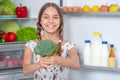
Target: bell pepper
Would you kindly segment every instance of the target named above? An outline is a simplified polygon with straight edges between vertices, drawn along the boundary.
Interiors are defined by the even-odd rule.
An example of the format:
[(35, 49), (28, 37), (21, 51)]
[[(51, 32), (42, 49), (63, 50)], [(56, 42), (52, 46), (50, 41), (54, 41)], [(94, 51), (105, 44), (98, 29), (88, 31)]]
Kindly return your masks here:
[(28, 15), (28, 11), (26, 6), (22, 6), (22, 4), (20, 4), (20, 7), (16, 7), (16, 14), (18, 18), (26, 18)]

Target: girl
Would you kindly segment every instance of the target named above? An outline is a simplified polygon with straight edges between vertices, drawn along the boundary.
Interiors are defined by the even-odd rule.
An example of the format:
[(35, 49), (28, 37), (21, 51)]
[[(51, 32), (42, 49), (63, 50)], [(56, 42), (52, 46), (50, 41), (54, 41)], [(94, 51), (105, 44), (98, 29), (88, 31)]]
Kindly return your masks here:
[[(29, 74), (34, 73), (34, 80), (68, 80), (68, 76), (69, 68), (74, 69), (78, 69), (80, 68), (80, 64), (75, 45), (68, 41), (63, 38), (63, 18), (61, 10), (55, 3), (46, 3), (41, 9), (39, 13), (37, 25), (38, 35), (38, 39), (34, 40), (32, 40), (28, 41), (25, 45), (24, 56), (23, 67), (23, 71), (24, 75), (28, 75)], [(59, 50), (57, 54), (49, 57), (42, 57), (39, 55), (35, 55), (34, 50), (34, 48), (39, 40), (46, 40), (44, 39), (49, 39), (53, 41), (59, 45)]]

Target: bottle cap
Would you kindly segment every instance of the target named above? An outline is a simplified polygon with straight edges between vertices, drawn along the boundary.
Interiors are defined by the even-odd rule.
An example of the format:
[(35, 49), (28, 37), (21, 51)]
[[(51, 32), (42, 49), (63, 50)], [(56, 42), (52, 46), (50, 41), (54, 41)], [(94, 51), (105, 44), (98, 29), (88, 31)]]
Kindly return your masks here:
[(102, 44), (108, 44), (108, 42), (106, 41), (102, 41)]
[(110, 44), (110, 47), (114, 47), (114, 44)]
[(85, 43), (90, 43), (92, 41), (88, 40), (85, 40)]
[(100, 35), (100, 32), (94, 32), (94, 35)]

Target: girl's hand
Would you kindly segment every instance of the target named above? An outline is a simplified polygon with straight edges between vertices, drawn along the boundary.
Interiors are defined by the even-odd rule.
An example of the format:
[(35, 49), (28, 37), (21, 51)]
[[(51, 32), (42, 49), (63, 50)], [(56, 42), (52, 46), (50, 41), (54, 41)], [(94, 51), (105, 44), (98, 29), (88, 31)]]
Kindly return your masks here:
[(55, 55), (48, 57), (42, 57), (41, 56), (40, 63), (42, 67), (47, 67), (45, 68), (51, 67), (56, 64), (57, 64), (58, 60), (59, 60), (59, 56)]
[(40, 62), (39, 63), (42, 68), (47, 68), (45, 67), (51, 66), (47, 64), (47, 59), (45, 57), (41, 57), (40, 60)]

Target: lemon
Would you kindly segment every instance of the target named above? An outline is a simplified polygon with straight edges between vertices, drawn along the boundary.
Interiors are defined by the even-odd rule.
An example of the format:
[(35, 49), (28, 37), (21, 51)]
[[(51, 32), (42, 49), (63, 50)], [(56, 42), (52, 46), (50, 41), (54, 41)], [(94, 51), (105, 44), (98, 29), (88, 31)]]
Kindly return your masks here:
[(116, 4), (111, 4), (109, 8), (109, 12), (118, 12), (119, 10), (119, 6)]
[(96, 5), (95, 4), (92, 8), (92, 12), (99, 12), (99, 7)]
[(83, 8), (83, 12), (90, 12), (91, 10), (89, 6), (88, 5), (84, 5)]

